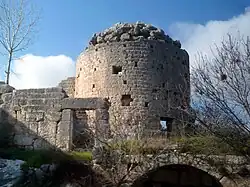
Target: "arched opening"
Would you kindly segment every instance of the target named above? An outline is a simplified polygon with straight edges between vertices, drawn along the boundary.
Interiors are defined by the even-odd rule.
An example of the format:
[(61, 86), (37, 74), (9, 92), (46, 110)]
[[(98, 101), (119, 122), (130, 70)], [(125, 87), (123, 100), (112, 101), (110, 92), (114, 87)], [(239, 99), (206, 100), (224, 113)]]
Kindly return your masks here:
[(211, 175), (206, 172), (192, 166), (179, 164), (174, 164), (172, 165), (166, 165), (150, 171), (144, 175), (135, 180), (132, 186), (133, 187), (223, 187), (217, 179)]

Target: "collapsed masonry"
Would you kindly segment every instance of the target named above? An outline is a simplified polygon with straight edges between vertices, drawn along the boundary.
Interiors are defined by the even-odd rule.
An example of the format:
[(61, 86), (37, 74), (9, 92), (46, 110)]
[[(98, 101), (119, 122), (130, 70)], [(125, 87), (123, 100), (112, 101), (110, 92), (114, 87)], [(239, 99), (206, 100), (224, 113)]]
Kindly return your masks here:
[[(5, 84), (1, 84), (0, 87), (1, 102), (0, 109), (1, 114), (0, 119), (0, 128), (6, 130), (6, 135), (9, 138), (8, 143), (19, 147), (31, 149), (53, 149), (58, 148), (62, 150), (70, 150), (76, 147), (82, 148), (84, 147), (93, 145), (94, 140), (88, 136), (86, 129), (94, 129), (99, 126), (102, 127), (108, 127), (108, 110), (109, 106), (105, 100), (97, 98), (76, 99), (68, 97), (71, 92), (65, 92), (63, 88), (59, 87), (40, 89), (35, 89), (17, 90)], [(103, 129), (104, 133), (97, 134), (100, 139), (103, 134), (108, 134), (108, 129)], [(97, 132), (101, 132), (99, 128)]]

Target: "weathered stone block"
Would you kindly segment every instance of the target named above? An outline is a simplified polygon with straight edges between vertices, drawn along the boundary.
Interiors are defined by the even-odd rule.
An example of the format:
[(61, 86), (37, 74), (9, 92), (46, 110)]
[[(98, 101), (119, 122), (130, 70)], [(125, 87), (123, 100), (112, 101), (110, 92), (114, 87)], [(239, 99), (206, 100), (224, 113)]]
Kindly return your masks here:
[(35, 137), (29, 136), (26, 135), (28, 134), (21, 134), (19, 135), (15, 135), (14, 138), (14, 144), (21, 146), (29, 146), (33, 145), (33, 140), (34, 142)]
[(4, 93), (6, 94), (2, 94), (1, 98), (5, 104), (10, 103), (12, 100), (12, 93)]
[(48, 98), (44, 99), (44, 104), (50, 106), (52, 106), (56, 104), (60, 104), (61, 98)]
[(84, 109), (91, 110), (101, 108), (107, 108), (108, 106), (107, 101), (103, 100), (105, 99), (97, 98), (66, 98), (61, 101), (63, 110), (64, 109)]
[(73, 111), (69, 109), (64, 109), (62, 112), (61, 117), (61, 121), (66, 121), (66, 122), (74, 120), (73, 119)]
[(36, 151), (37, 150), (42, 149), (40, 150), (49, 149), (53, 149), (56, 147), (47, 141), (41, 138), (38, 139), (34, 140), (33, 147)]
[(7, 84), (0, 84), (0, 94), (10, 93), (13, 92), (14, 88)]
[(58, 92), (62, 93), (63, 91), (64, 90), (60, 87), (50, 87), (52, 88), (47, 88), (45, 89), (45, 93)]
[(44, 99), (38, 98), (30, 98), (28, 99), (27, 100), (27, 105), (43, 105), (44, 103)]
[(28, 128), (29, 134), (33, 134), (38, 135), (38, 122), (31, 122), (28, 124), (29, 130)]
[(58, 125), (58, 129), (56, 137), (56, 146), (61, 149), (66, 150), (67, 150), (71, 149), (72, 143), (71, 144), (72, 140), (72, 130), (73, 122), (67, 121), (61, 121)]
[(29, 122), (35, 122), (36, 120), (36, 113), (28, 112), (26, 114), (26, 121)]
[(98, 109), (94, 110), (96, 111), (96, 120), (108, 120), (109, 118), (109, 114), (108, 110), (104, 109)]
[(37, 112), (36, 115), (36, 122), (44, 121), (44, 112)]
[(31, 112), (29, 113), (34, 112), (40, 112), (47, 111), (49, 108), (43, 105), (39, 105), (35, 106), (23, 106), (22, 109), (23, 110), (26, 112)]
[(47, 111), (45, 115), (45, 119), (46, 121), (50, 121), (57, 122), (61, 120), (62, 114), (61, 112), (56, 112), (50, 111), (52, 112), (48, 111)]
[(45, 94), (44, 97), (45, 98), (58, 98), (62, 99), (66, 97), (66, 94), (63, 92), (49, 92)]
[(57, 123), (55, 122), (51, 122), (53, 121), (47, 122), (42, 121), (38, 122), (38, 135), (40, 135), (42, 137), (53, 137), (54, 133), (55, 134), (57, 126)]

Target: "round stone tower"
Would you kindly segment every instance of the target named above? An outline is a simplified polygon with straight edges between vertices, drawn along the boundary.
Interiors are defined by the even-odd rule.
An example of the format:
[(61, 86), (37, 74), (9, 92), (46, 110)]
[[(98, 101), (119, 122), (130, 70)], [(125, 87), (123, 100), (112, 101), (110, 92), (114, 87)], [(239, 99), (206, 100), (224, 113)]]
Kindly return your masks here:
[(189, 57), (187, 52), (182, 49), (179, 41), (174, 41), (167, 35), (165, 35), (164, 31), (153, 26), (139, 22), (134, 24), (122, 23), (117, 24), (106, 30), (93, 36), (86, 50), (81, 53), (77, 61), (76, 68), (75, 98), (80, 98), (99, 97), (108, 99), (110, 103), (110, 107), (109, 114), (111, 127), (117, 127), (125, 133), (134, 131), (142, 128), (144, 132), (154, 132), (162, 130), (161, 123), (167, 123), (167, 131), (172, 131), (176, 126), (176, 121), (180, 121), (184, 117), (180, 109), (185, 109), (189, 107), (190, 90)]

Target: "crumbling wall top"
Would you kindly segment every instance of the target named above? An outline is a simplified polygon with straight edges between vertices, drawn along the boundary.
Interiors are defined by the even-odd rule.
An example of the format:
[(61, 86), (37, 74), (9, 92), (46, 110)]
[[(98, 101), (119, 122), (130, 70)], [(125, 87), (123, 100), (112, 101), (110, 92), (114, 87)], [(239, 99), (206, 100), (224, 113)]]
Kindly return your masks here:
[(133, 41), (150, 40), (154, 40), (161, 41), (165, 43), (169, 43), (178, 47), (181, 48), (181, 43), (177, 40), (175, 41), (167, 35), (165, 34), (163, 30), (154, 26), (140, 22), (135, 22), (137, 23), (118, 23), (102, 32), (94, 34), (89, 43), (89, 46), (94, 46), (98, 44), (105, 43), (113, 42), (126, 41)]

